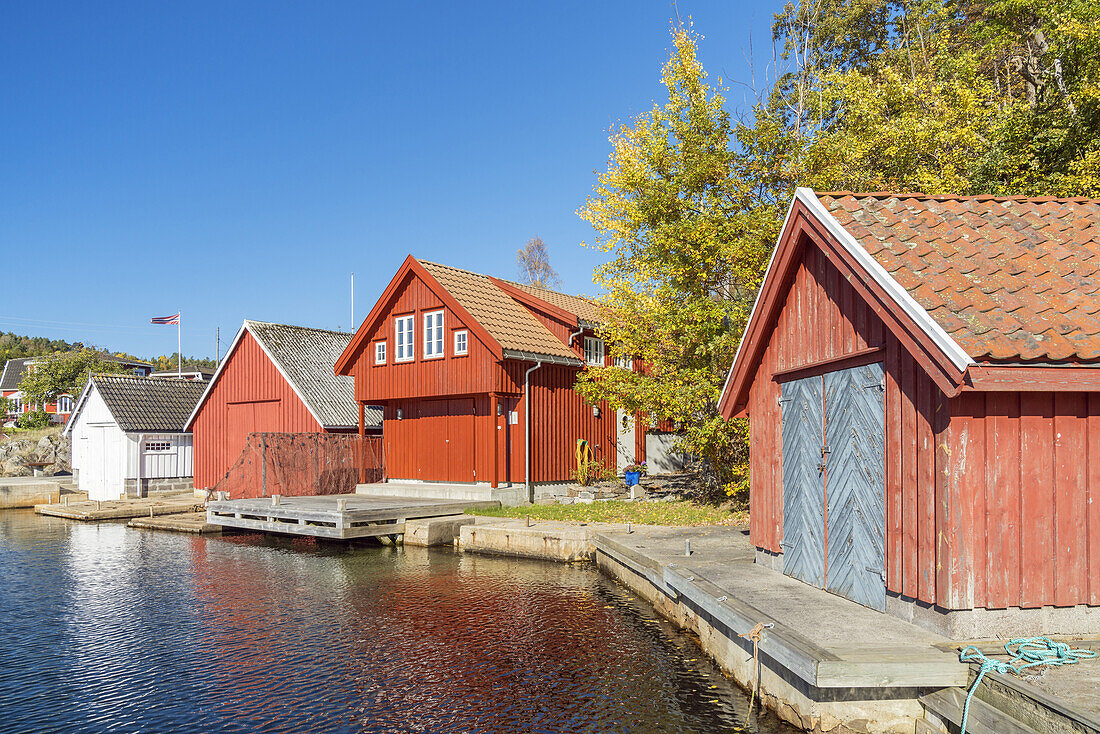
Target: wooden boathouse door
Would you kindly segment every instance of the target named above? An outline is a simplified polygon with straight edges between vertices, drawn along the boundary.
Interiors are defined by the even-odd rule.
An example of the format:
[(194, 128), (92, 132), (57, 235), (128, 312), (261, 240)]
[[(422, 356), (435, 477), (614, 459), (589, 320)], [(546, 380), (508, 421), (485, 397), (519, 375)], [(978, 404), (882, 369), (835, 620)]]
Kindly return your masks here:
[(784, 573), (872, 608), (885, 611), (885, 440), (884, 371), (880, 362), (783, 383), (782, 390), (784, 509)]

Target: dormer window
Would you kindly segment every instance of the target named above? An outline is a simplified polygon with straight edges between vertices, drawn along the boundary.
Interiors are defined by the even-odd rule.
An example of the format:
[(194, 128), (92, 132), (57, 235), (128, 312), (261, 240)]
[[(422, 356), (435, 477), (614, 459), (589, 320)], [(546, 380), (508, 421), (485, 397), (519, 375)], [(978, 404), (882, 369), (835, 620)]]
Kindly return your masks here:
[(584, 340), (584, 360), (586, 364), (596, 366), (603, 366), (604, 362), (604, 340), (587, 336)]

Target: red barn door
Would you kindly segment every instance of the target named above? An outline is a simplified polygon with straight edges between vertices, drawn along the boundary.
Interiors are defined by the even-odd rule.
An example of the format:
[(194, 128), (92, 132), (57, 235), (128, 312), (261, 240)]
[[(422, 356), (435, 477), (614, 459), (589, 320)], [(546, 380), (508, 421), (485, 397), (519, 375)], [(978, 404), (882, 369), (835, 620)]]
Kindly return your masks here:
[(460, 399), (423, 401), (418, 408), (415, 443), (417, 447), (418, 475), (422, 481), (475, 482), (475, 447), (474, 402), (472, 398)]

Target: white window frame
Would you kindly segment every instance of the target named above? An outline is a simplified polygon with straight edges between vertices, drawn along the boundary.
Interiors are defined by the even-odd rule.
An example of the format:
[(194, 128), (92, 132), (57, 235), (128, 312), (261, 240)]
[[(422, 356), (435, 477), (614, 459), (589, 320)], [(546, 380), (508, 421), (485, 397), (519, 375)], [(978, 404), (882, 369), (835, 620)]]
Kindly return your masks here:
[(67, 395), (62, 395), (57, 398), (56, 407), (56, 413), (72, 413), (74, 405), (73, 398)]
[(9, 402), (9, 413), (20, 413), (22, 409), (22, 401), (18, 395), (14, 395), (8, 398)]
[(415, 360), (415, 314), (395, 317), (395, 355), (394, 362), (407, 362)]
[(384, 340), (374, 342), (375, 349), (374, 364), (379, 365), (387, 363), (387, 342)]
[(604, 366), (605, 347), (603, 339), (595, 337), (585, 337), (583, 342), (584, 346), (584, 360), (586, 364), (596, 366)]
[(616, 356), (614, 359), (614, 366), (622, 368), (631, 371), (634, 369), (633, 362), (634, 361), (632, 357)]
[[(469, 341), (468, 330), (463, 329), (454, 331), (454, 356), (463, 356), (468, 354), (469, 346)], [(461, 348), (460, 345), (460, 335), (461, 337)]]
[(423, 313), (424, 339), (423, 359), (437, 359), (445, 356), (444, 325), (444, 311), (441, 309)]
[(144, 453), (169, 453), (173, 451), (175, 447), (171, 438), (146, 438), (143, 442), (142, 448)]

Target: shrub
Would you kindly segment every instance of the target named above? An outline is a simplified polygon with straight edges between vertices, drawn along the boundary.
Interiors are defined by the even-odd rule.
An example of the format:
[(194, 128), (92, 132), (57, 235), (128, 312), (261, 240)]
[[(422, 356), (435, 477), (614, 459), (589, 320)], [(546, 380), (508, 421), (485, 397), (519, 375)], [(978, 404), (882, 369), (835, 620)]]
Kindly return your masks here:
[(21, 428), (35, 429), (36, 428), (44, 428), (49, 426), (51, 418), (50, 414), (43, 410), (33, 410), (20, 415), (17, 421), (17, 425)]

